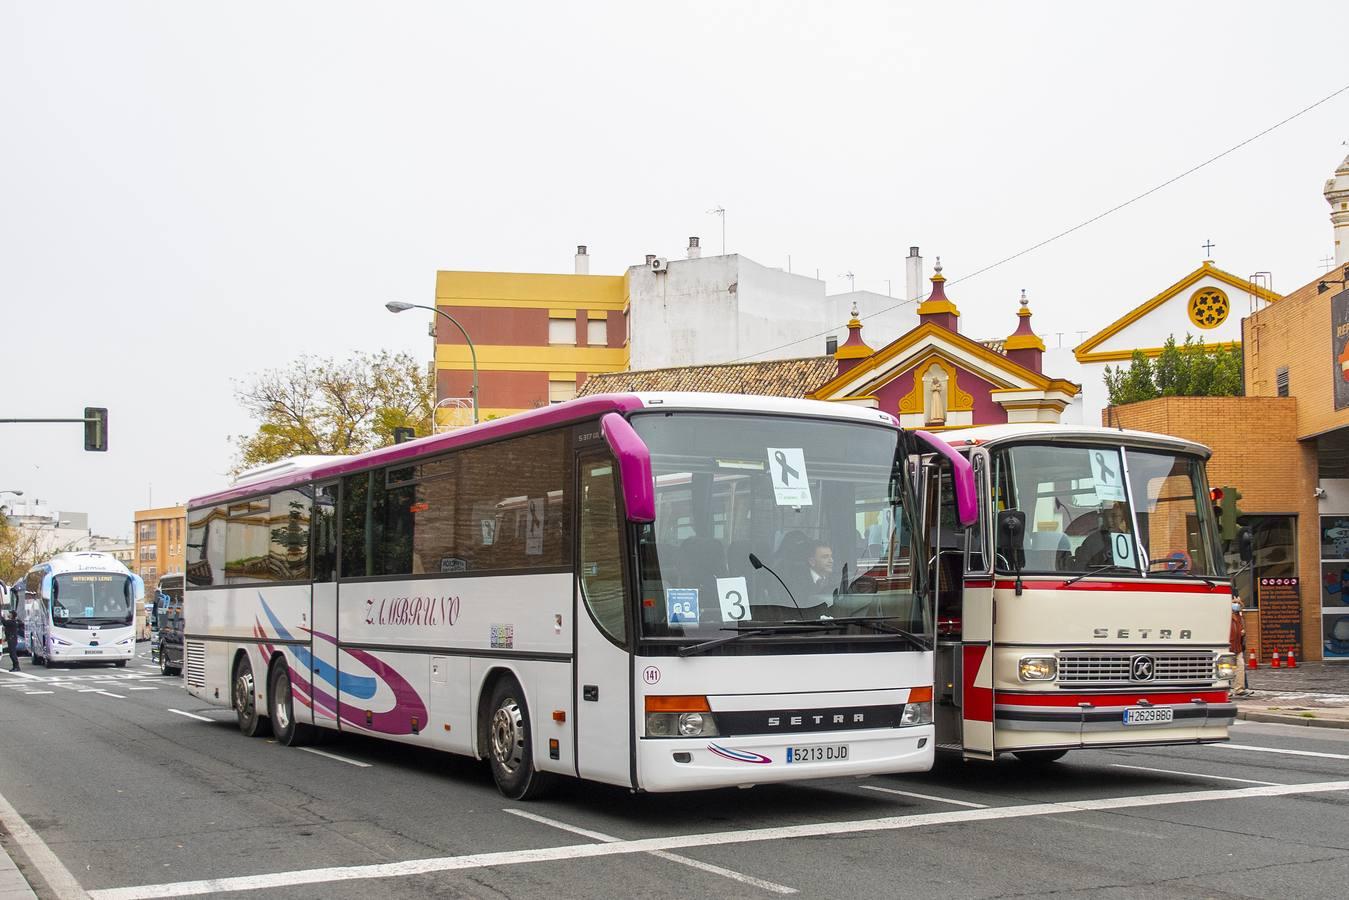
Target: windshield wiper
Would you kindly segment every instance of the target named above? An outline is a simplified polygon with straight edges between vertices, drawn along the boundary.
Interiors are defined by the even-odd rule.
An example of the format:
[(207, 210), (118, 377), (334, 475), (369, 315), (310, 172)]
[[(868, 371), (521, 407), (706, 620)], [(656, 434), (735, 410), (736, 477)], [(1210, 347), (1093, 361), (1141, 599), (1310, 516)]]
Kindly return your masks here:
[(895, 635), (903, 638), (911, 644), (921, 650), (932, 650), (931, 644), (925, 637), (915, 634), (878, 617), (840, 617), (838, 618), (824, 618), (817, 620), (791, 620), (782, 624), (815, 626), (819, 631), (831, 626), (859, 625), (882, 633)]
[(1187, 570), (1183, 571), (1179, 570), (1166, 570), (1155, 572), (1151, 571), (1151, 566), (1165, 561), (1158, 560), (1151, 564), (1146, 577), (1152, 577), (1154, 574), (1162, 577), (1175, 578), (1185, 578), (1203, 581), (1209, 588), (1216, 587), (1218, 582), (1208, 577), (1191, 572)]
[(1113, 563), (1092, 568), (1074, 577), (1065, 583), (1064, 587), (1070, 586), (1087, 577), (1096, 575), (1111, 570), (1115, 570), (1123, 572), (1137, 574), (1137, 569), (1118, 565)]
[(718, 638), (679, 648), (678, 655), (684, 657), (700, 654), (708, 650), (752, 636), (805, 631), (813, 630), (814, 622), (795, 622), (764, 626), (744, 630), (736, 629), (721, 629), (734, 631), (737, 633), (724, 637)]

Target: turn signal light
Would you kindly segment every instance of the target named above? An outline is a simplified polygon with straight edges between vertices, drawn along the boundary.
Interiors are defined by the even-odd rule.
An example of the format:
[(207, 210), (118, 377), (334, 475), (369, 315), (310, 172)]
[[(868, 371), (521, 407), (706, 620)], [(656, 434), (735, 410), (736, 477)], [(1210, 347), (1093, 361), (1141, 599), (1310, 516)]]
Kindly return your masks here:
[(910, 688), (908, 703), (929, 702), (933, 699), (933, 689), (929, 686)]
[(711, 712), (706, 696), (658, 695), (647, 695), (645, 699), (645, 712)]

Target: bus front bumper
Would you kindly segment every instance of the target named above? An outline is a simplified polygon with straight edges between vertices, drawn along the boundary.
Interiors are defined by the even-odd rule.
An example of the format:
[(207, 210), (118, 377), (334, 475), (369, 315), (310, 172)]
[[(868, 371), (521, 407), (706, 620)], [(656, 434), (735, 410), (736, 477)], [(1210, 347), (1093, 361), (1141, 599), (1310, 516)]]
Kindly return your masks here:
[[(678, 739), (640, 738), (637, 742), (639, 788), (644, 791), (659, 792), (777, 783), (807, 779), (928, 771), (933, 764), (934, 734), (932, 724), (880, 729), (822, 732), (793, 735), (763, 735)], [(789, 750), (795, 759), (788, 760)]]
[(1228, 701), (1224, 691), (1222, 700), (1198, 700), (1189, 695), (1171, 702), (1153, 702), (1144, 708), (1170, 710), (1170, 720), (1126, 725), (1126, 711), (1140, 708), (1121, 697), (1097, 696), (1089, 703), (1073, 707), (1019, 704), (1014, 696), (1000, 695), (995, 710), (996, 748), (1000, 751), (1053, 747), (1086, 747), (1110, 745), (1177, 743), (1225, 740), (1238, 711), (1236, 705)]

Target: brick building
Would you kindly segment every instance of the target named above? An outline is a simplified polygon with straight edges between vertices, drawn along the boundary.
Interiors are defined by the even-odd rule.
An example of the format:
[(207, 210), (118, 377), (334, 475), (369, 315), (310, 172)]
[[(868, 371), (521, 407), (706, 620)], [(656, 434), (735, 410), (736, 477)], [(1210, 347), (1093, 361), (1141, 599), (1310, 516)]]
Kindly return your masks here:
[(184, 568), (185, 523), (186, 509), (183, 505), (135, 511), (134, 516), (134, 538), (135, 548), (133, 560), (127, 565), (143, 578), (147, 593), (153, 593), (161, 575), (171, 572), (182, 572)]

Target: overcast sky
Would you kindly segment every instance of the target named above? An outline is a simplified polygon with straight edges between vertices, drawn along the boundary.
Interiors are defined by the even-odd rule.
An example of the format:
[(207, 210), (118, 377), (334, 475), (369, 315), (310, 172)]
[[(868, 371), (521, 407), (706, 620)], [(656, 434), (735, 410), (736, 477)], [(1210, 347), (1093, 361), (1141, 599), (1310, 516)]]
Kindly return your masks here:
[[(111, 451), (85, 454), (77, 425), (0, 425), (0, 489), (17, 488), (60, 509), (89, 511), (96, 532), (129, 535), (133, 509), (172, 503), (221, 486), (233, 452), (227, 436), (251, 430), (233, 397), (231, 381), (306, 354), (402, 349), (429, 356), (424, 319), (384, 312), (388, 298), (431, 303), (437, 268), (569, 272), (575, 244), (590, 245), (593, 273), (620, 273), (648, 252), (677, 257), (692, 233), (717, 253), (720, 223), (706, 210), (726, 207), (728, 251), (826, 278), (835, 293), (854, 271), (859, 290), (902, 285), (906, 247), (915, 243), (954, 280), (1164, 181), (1349, 83), (1349, 70), (1326, 30), (1343, 24), (1344, 3), (897, 3), (222, 3), (0, 2), (0, 324), (5, 344), (0, 416), (78, 416), (87, 404), (111, 408)], [(1317, 275), (1333, 241), (1321, 186), (1348, 148), (1349, 92), (1173, 186), (1046, 248), (951, 288), (966, 330), (979, 339), (1010, 333), (1021, 287), (1050, 346), (1096, 329), (1193, 269), (1211, 238), (1217, 264), (1240, 276), (1267, 269), (1285, 292)]]

